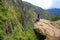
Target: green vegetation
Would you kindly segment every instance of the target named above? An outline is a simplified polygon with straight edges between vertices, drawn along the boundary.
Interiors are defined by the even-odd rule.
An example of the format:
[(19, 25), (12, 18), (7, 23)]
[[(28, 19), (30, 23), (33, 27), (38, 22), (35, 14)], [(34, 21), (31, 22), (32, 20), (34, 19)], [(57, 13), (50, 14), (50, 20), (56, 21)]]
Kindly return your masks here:
[[(19, 11), (14, 8), (14, 5), (9, 7), (6, 7), (1, 0), (0, 0), (0, 40), (36, 40), (36, 37), (33, 30), (33, 22), (31, 20), (33, 20), (34, 19), (34, 16), (33, 16), (34, 14), (32, 14), (32, 11), (30, 15), (30, 12), (24, 12), (24, 11), (20, 11), (20, 10)], [(22, 16), (24, 16), (22, 17)], [(12, 0), (11, 1), (12, 1)], [(8, 1), (7, 1), (8, 2)], [(34, 12), (33, 12), (34, 13)], [(24, 18), (25, 17), (25, 18)], [(30, 18), (30, 19), (29, 19)]]
[(56, 21), (60, 20), (60, 15), (58, 15), (54, 17), (53, 16), (52, 21)]
[[(33, 15), (35, 18), (33, 19), (36, 19), (37, 14), (41, 15), (40, 16), (40, 18), (45, 19), (52, 20), (50, 19), (54, 16), (52, 14), (39, 7), (31, 4), (27, 2), (23, 1), (23, 3), (27, 11), (30, 13), (28, 14), (33, 14)], [(30, 11), (28, 11), (28, 10), (29, 10)], [(33, 12), (34, 12), (35, 13), (33, 13)]]
[(22, 35), (22, 26), (17, 19), (17, 12), (12, 8), (14, 7), (8, 8), (7, 8), (2, 4), (4, 3), (0, 2), (0, 36), (1, 34), (0, 39), (3, 40), (11, 40), (15, 39), (16, 36), (16, 40), (17, 39), (21, 37), (17, 35)]
[[(3, 0), (5, 1), (1, 0), (0, 1), (0, 40), (37, 40), (36, 37), (36, 36), (33, 29), (33, 24), (36, 19), (37, 14), (40, 13), (40, 17), (42, 18), (49, 19), (50, 21), (51, 18), (49, 17), (52, 17), (51, 14), (47, 13), (49, 12), (44, 12), (43, 9), (42, 9), (38, 7), (34, 6), (30, 8), (31, 7), (24, 5), (24, 7), (22, 1), (16, 0), (18, 1), (12, 0)], [(59, 16), (58, 19), (60, 19)], [(39, 12), (39, 10), (40, 10), (40, 11)]]

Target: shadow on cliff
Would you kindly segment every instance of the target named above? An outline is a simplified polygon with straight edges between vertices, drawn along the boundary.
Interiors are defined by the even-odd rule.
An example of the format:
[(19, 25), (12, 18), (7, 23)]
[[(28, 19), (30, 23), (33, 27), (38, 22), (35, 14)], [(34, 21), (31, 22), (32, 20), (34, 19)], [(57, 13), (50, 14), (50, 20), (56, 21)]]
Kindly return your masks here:
[(46, 36), (38, 32), (34, 29), (35, 35), (36, 35), (38, 40), (45, 40), (46, 38)]

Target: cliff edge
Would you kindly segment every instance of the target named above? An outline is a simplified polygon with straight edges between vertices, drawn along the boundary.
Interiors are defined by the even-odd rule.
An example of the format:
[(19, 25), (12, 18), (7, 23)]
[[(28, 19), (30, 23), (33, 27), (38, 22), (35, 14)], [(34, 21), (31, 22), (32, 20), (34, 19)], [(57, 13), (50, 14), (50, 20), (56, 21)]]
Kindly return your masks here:
[(37, 22), (34, 24), (34, 29), (38, 32), (44, 35), (46, 35), (46, 40), (60, 40), (60, 20), (58, 21), (51, 21), (43, 19), (39, 19), (41, 20)]

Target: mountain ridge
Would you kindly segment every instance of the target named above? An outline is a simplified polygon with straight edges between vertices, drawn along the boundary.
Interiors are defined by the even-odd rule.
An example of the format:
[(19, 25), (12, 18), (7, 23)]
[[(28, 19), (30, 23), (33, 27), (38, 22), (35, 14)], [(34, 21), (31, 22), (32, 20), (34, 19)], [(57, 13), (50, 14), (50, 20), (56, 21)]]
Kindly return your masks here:
[[(35, 13), (40, 15), (40, 18), (49, 19), (50, 20), (52, 16), (52, 14), (41, 8), (32, 4), (25, 1), (23, 1), (24, 6), (28, 7), (25, 9), (30, 10), (31, 10), (35, 12)], [(36, 14), (36, 16), (37, 16), (37, 15)]]
[(58, 8), (51, 8), (53, 9), (49, 9), (45, 10), (53, 14), (54, 15), (60, 15), (60, 9)]

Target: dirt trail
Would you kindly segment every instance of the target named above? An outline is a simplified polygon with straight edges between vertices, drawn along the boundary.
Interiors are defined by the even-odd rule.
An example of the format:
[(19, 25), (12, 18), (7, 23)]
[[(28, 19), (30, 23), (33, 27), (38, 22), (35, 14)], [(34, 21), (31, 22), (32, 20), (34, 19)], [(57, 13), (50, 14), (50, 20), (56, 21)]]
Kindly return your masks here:
[(60, 21), (56, 21), (52, 22), (54, 21), (49, 21), (44, 19), (40, 19), (40, 21), (36, 22), (34, 25), (34, 29), (38, 31), (38, 32), (43, 34), (47, 36), (47, 38), (45, 39), (50, 40), (60, 40)]

